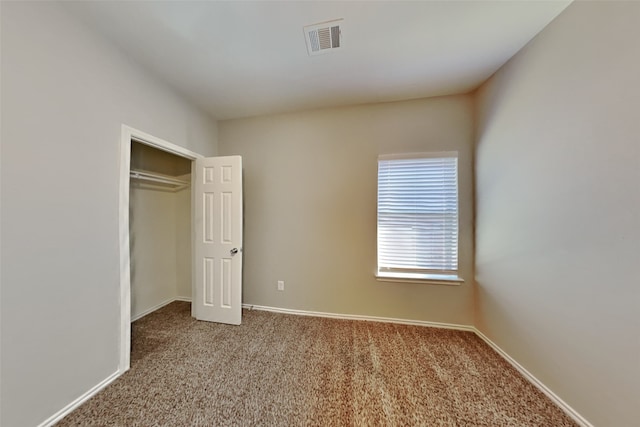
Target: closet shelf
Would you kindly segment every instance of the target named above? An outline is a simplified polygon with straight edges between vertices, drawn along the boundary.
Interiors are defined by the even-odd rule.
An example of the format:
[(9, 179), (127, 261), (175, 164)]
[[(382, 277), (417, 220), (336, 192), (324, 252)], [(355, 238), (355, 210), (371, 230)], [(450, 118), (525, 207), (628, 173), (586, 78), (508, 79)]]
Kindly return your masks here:
[(173, 177), (165, 175), (147, 171), (139, 170), (130, 170), (130, 178), (141, 181), (154, 183), (155, 184), (164, 184), (169, 186), (175, 191), (188, 187), (191, 184), (187, 181), (183, 180)]

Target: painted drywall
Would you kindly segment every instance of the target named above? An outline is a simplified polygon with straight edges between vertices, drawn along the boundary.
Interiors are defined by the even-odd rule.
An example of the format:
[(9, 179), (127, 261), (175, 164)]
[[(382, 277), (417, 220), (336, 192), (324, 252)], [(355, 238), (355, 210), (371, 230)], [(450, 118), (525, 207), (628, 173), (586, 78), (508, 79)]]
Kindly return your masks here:
[(595, 426), (637, 426), (640, 391), (640, 227), (640, 122), (637, 117), (640, 110), (640, 2), (578, 2), (571, 5), (480, 90), (477, 153), (477, 271), (478, 300), (477, 327)]
[[(175, 199), (175, 209), (176, 221), (174, 225), (175, 229), (176, 241), (176, 297), (184, 299), (191, 299), (192, 295), (192, 238), (191, 221), (192, 217), (191, 212), (191, 189), (187, 188), (174, 193)], [(181, 177), (190, 180), (190, 175)]]
[(131, 318), (135, 319), (142, 314), (167, 301), (174, 299), (177, 295), (177, 225), (177, 208), (176, 203), (177, 193), (144, 188), (137, 188), (134, 183), (130, 190), (130, 208), (129, 213), (130, 225), (130, 268), (131, 290)]
[[(292, 309), (434, 321), (470, 325), (472, 321), (473, 258), (472, 253), (472, 168), (473, 104), (470, 96), (454, 96), (411, 101), (339, 108), (218, 122), (220, 155), (242, 155), (244, 171), (244, 238), (243, 303)], [(375, 279), (376, 261), (376, 231), (377, 159), (380, 154), (452, 150), (459, 151), (460, 211), (460, 272), (466, 283), (460, 286), (380, 282)], [(277, 280), (285, 280), (285, 291), (276, 291)]]
[(53, 2), (1, 2), (1, 136), (2, 144), (1, 173), (1, 289), (1, 426), (37, 426), (116, 371), (118, 367), (119, 327), (119, 251), (118, 208), (120, 132), (123, 123), (204, 155), (216, 155), (216, 123), (136, 65)]
[[(190, 299), (192, 294), (191, 289), (191, 271), (192, 267), (191, 248), (191, 192), (189, 188), (173, 192), (146, 187), (141, 187), (133, 184), (130, 191), (130, 236), (131, 318), (135, 319), (160, 305), (177, 298)], [(188, 179), (188, 176), (181, 176), (180, 179)]]
[(176, 177), (183, 175), (190, 175), (191, 171), (192, 161), (186, 158), (178, 156), (168, 152), (134, 141), (131, 145), (130, 165), (131, 169), (148, 171)]

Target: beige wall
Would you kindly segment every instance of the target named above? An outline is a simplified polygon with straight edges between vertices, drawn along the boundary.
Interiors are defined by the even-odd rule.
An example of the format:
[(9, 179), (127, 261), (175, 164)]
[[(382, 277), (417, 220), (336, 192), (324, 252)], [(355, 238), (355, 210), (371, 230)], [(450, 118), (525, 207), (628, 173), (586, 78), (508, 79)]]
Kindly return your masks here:
[(579, 2), (570, 6), (481, 89), (477, 153), (477, 236), (478, 328), (592, 423), (598, 426), (637, 426), (640, 391), (640, 145), (640, 120), (640, 2)]
[[(473, 272), (472, 243), (472, 99), (466, 95), (422, 100), (322, 110), (219, 122), (219, 147), (221, 155), (242, 154), (244, 165), (245, 224), (243, 303), (335, 313), (381, 316), (455, 323), (468, 325), (472, 323), (472, 294)], [(460, 170), (460, 274), (468, 281), (461, 286), (443, 286), (422, 284), (377, 282), (374, 276), (376, 265), (376, 226), (377, 160), (378, 154), (458, 150)], [(276, 280), (285, 280), (285, 292), (276, 291)]]
[(177, 235), (176, 231), (177, 211), (176, 203), (177, 193), (140, 188), (136, 188), (135, 183), (130, 190), (130, 244), (131, 286), (131, 317), (134, 319), (156, 306), (176, 297), (177, 293)]
[(134, 184), (130, 191), (131, 305), (131, 318), (135, 319), (152, 309), (177, 297), (191, 299), (191, 192), (189, 188), (174, 192), (145, 188), (140, 188)]
[(52, 2), (0, 2), (1, 14), (1, 168), (1, 365), (0, 426), (36, 426), (115, 372), (119, 362), (119, 233), (118, 226), (120, 135), (122, 123), (205, 155), (216, 154), (216, 123), (147, 73), (65, 12), (60, 5)]
[(175, 207), (176, 221), (174, 225), (176, 236), (176, 297), (187, 299), (192, 299), (192, 235), (191, 224), (192, 220), (191, 207), (191, 189), (184, 189), (175, 193)]

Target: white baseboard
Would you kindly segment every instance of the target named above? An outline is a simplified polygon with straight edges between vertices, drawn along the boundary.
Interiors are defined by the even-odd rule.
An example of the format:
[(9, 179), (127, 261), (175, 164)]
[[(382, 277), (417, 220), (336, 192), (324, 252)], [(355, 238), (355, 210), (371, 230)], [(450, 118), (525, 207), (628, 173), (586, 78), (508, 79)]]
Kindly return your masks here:
[(133, 315), (131, 318), (131, 322), (138, 320), (147, 315), (179, 299), (179, 297), (177, 298), (171, 298), (160, 303), (140, 313), (134, 317)]
[(588, 421), (515, 360), (476, 328), (472, 326), (435, 322), (370, 316), (341, 314), (321, 312), (298, 310), (280, 308), (247, 304), (243, 304), (243, 308), (274, 312), (279, 313), (328, 318), (382, 322), (421, 326), (468, 331), (473, 332), (516, 369), (531, 383), (554, 402), (558, 406), (570, 417), (582, 427), (594, 427)]
[[(59, 411), (40, 424), (38, 427), (47, 427), (52, 426), (96, 394), (125, 372), (117, 371), (108, 377)], [(190, 302), (192, 298), (182, 297), (178, 297), (169, 299), (148, 309), (134, 317), (131, 318), (131, 322), (139, 319), (175, 301), (186, 301)]]
[(476, 335), (486, 343), (517, 370), (531, 383), (554, 402), (558, 406), (570, 417), (582, 427), (593, 427), (593, 425), (589, 422), (562, 399), (552, 391), (543, 383), (521, 365), (507, 353), (480, 331), (476, 328), (473, 328)]
[(41, 423), (38, 427), (47, 427), (52, 426), (96, 394), (107, 386), (123, 373), (119, 371), (116, 371), (105, 379), (92, 388), (59, 411)]
[(360, 315), (342, 314), (301, 310), (286, 309), (282, 308), (247, 304), (243, 304), (243, 308), (251, 310), (257, 310), (288, 314), (317, 317), (333, 318), (337, 319), (354, 320), (391, 323), (410, 325), (433, 327), (437, 328), (450, 329), (474, 332), (475, 328), (471, 326), (455, 324), (405, 319), (372, 316)]
[[(257, 310), (296, 315), (351, 320), (356, 320), (391, 323), (449, 329), (473, 332), (524, 376), (532, 384), (548, 397), (568, 415), (582, 427), (595, 427), (514, 359), (507, 353), (475, 327), (467, 325), (394, 318), (321, 312), (281, 308), (248, 304), (242, 304), (243, 309)], [(53, 425), (120, 376), (123, 372), (117, 371), (39, 425), (38, 427), (48, 427)], [(191, 302), (192, 298), (184, 297), (177, 297), (159, 304), (132, 318), (132, 322), (139, 319), (156, 310), (175, 301)]]
[(138, 320), (147, 315), (175, 301), (192, 302), (192, 298), (188, 297), (178, 296), (179, 297), (172, 298), (158, 304), (131, 318), (131, 322)]

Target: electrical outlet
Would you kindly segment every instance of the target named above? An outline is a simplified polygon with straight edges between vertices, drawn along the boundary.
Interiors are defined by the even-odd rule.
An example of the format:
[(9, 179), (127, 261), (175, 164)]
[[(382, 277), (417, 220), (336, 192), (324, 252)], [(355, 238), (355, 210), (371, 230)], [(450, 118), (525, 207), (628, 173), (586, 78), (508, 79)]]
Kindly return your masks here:
[(284, 281), (280, 280), (277, 283), (277, 290), (280, 291), (284, 291)]

